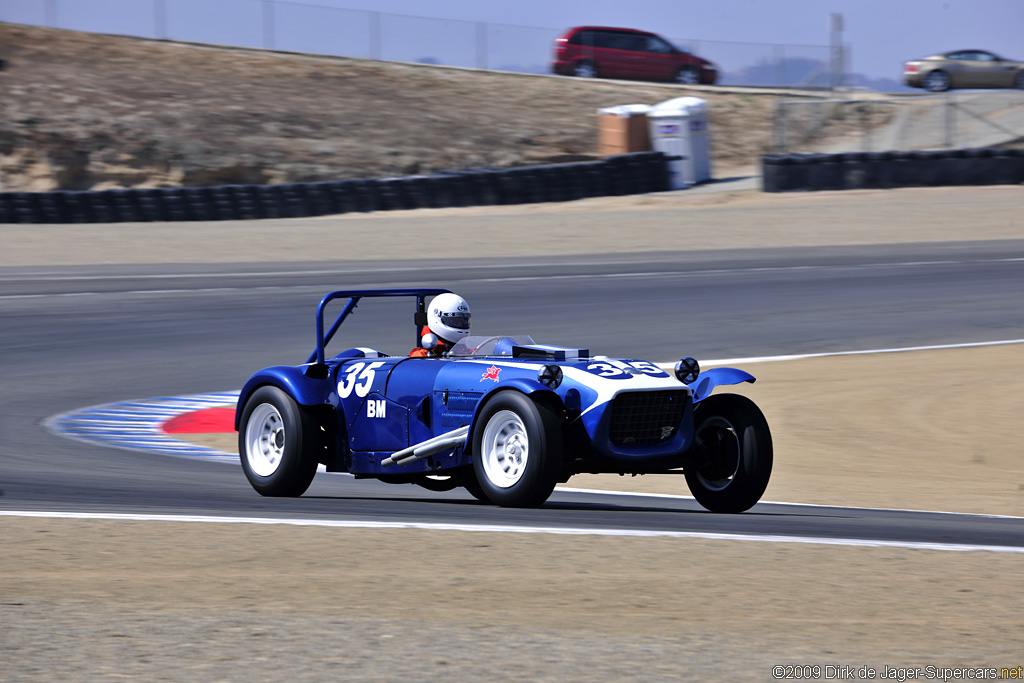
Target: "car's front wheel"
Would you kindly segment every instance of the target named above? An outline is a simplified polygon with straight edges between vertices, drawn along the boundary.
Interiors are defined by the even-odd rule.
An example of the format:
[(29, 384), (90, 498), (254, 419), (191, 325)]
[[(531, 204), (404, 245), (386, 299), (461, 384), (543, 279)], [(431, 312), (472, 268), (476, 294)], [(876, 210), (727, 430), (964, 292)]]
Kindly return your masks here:
[(480, 491), (492, 502), (505, 507), (535, 507), (545, 502), (552, 492), (560, 474), (562, 453), (562, 440), (558, 416), (553, 409), (514, 390), (499, 392), (484, 405), (476, 421), (472, 442), (473, 465)]
[(736, 513), (749, 509), (760, 499), (768, 484), (772, 468), (773, 454), (771, 434), (766, 420), (756, 405), (745, 397), (733, 394), (722, 394), (709, 397), (698, 403), (695, 410), (697, 461), (695, 466), (687, 468), (685, 474), (690, 491), (702, 506), (713, 512)]
[(1014, 82), (1014, 85), (1016, 89), (1024, 90), (1024, 71), (1019, 71), (1016, 75)]
[(675, 82), (679, 84), (690, 85), (694, 85), (699, 84), (699, 74), (695, 69), (688, 67), (683, 67), (678, 69), (675, 75)]
[(314, 437), (306, 417), (293, 399), (281, 389), (271, 386), (263, 386), (256, 390), (245, 403), (239, 426), (239, 451), (243, 469), (249, 482), (258, 493), (265, 496), (290, 497), (302, 496), (311, 483), (318, 468), (312, 441)]
[(951, 80), (948, 74), (940, 70), (935, 70), (926, 75), (923, 80), (923, 85), (926, 90), (933, 92), (942, 92), (948, 90), (951, 85)]

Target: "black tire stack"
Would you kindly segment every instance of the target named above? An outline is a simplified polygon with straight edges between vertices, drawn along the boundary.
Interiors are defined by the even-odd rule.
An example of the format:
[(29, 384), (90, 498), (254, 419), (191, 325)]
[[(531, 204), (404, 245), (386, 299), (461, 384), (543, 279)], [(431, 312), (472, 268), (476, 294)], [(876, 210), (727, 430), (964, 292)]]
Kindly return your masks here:
[(1024, 149), (974, 148), (966, 149), (818, 154), (766, 155), (762, 157), (763, 187), (765, 192), (811, 191), (854, 189), (883, 189), (899, 187), (925, 187), (971, 185), (1024, 184)]
[(466, 170), (404, 177), (270, 185), (228, 185), (209, 187), (143, 188), (94, 191), (69, 191), (0, 193), (0, 223), (90, 223), (249, 220), (268, 218), (289, 218), (373, 211), (570, 201), (589, 197), (654, 192), (668, 190), (668, 162), (660, 151), (611, 156), (601, 161), (495, 169)]

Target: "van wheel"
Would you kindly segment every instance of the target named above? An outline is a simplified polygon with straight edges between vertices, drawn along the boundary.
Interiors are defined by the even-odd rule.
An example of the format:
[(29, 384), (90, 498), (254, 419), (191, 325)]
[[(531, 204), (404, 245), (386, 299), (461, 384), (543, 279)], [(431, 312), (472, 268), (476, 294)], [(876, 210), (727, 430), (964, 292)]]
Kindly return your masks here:
[(591, 62), (586, 60), (582, 60), (575, 65), (573, 72), (576, 77), (585, 78), (594, 78), (598, 77), (598, 72), (596, 66)]
[(683, 67), (676, 72), (675, 78), (675, 82), (679, 84), (690, 85), (695, 85), (699, 83), (699, 74), (693, 68)]

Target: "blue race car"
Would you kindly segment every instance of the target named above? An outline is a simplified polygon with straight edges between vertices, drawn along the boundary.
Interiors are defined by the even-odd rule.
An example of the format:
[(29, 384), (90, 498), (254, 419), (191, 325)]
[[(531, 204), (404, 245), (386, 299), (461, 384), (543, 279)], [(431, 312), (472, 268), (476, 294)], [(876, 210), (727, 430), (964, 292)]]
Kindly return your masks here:
[[(465, 336), (441, 357), (392, 356), (367, 348), (351, 348), (328, 358), (324, 349), (361, 299), (404, 296), (413, 300), (417, 346), (426, 323), (426, 300), (448, 291), (439, 288), (336, 291), (321, 299), (316, 314), (316, 350), (303, 365), (270, 367), (253, 374), (240, 393), (235, 417), (242, 467), (254, 490), (265, 496), (301, 496), (307, 489), (319, 467), (391, 483), (412, 483), (437, 491), (463, 487), (477, 499), (511, 507), (530, 507), (544, 504), (556, 485), (579, 473), (653, 474), (682, 472), (693, 495), (709, 511), (733, 513), (745, 511), (758, 501), (768, 485), (773, 455), (770, 431), (762, 412), (748, 398), (734, 394), (710, 395), (715, 386), (754, 382), (755, 378), (742, 370), (721, 367), (701, 371), (693, 358), (685, 357), (675, 364), (673, 376), (648, 361), (591, 355), (588, 350), (536, 344), (529, 336)], [(328, 302), (348, 298), (332, 327), (325, 334), (324, 315)]]

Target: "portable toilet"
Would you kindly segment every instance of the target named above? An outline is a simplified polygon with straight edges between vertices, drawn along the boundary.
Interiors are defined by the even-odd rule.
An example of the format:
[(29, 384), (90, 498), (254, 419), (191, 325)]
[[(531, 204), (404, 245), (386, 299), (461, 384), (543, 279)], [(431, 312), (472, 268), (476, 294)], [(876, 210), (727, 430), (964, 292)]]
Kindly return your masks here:
[(602, 156), (651, 151), (647, 115), (651, 107), (645, 104), (628, 104), (599, 109), (598, 148), (598, 155)]
[(690, 185), (711, 180), (710, 147), (706, 100), (695, 97), (678, 97), (655, 105), (646, 113), (652, 149), (663, 153), (669, 157), (670, 189), (682, 189)]

